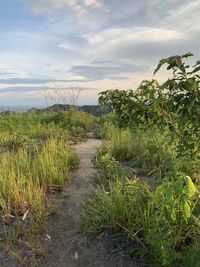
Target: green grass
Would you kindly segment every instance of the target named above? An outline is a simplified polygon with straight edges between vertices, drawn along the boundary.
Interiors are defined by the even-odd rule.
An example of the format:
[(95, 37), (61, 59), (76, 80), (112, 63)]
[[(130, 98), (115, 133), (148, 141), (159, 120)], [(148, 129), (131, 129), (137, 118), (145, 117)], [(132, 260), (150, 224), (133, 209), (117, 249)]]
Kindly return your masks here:
[(54, 210), (53, 205), (48, 199), (48, 194), (55, 191), (61, 191), (65, 183), (69, 181), (71, 172), (79, 163), (79, 158), (72, 150), (69, 142), (78, 142), (85, 138), (87, 131), (91, 130), (94, 126), (96, 119), (92, 116), (83, 112), (79, 112), (75, 110), (70, 110), (66, 112), (34, 114), (36, 113), (19, 113), (0, 116), (0, 214), (1, 226), (0, 231), (0, 247), (5, 248), (9, 254), (13, 257), (20, 263), (22, 260), (15, 245), (23, 238), (25, 246), (32, 247), (33, 252), (37, 250), (40, 254), (40, 248), (36, 249), (40, 234), (47, 218), (47, 215)]
[(104, 133), (105, 141), (102, 147), (102, 151), (109, 152), (113, 158), (114, 157), (116, 160), (123, 161), (132, 158), (133, 154), (133, 146), (134, 142), (132, 134), (130, 130), (131, 129), (125, 129), (125, 130), (117, 128), (113, 126), (108, 123), (105, 123), (102, 129)]
[[(128, 249), (135, 255), (139, 255), (139, 257), (144, 257), (147, 262), (153, 266), (195, 266), (199, 266), (198, 254), (200, 243), (200, 205), (199, 186), (200, 162), (198, 156), (195, 160), (179, 154), (176, 148), (177, 140), (171, 136), (167, 128), (160, 130), (155, 127), (131, 129), (119, 129), (113, 123), (106, 119), (101, 129), (101, 134), (104, 138), (103, 144), (98, 151), (94, 159), (95, 166), (99, 169), (100, 179), (100, 185), (94, 191), (94, 196), (84, 204), (83, 213), (83, 226), (85, 231), (89, 233), (101, 234), (103, 232), (108, 231), (108, 233), (119, 233), (123, 232), (127, 239), (133, 240), (135, 245)], [(133, 177), (133, 173), (137, 175), (151, 175), (152, 179), (156, 179), (157, 188), (153, 192), (148, 185), (140, 180)], [(129, 173), (123, 168), (128, 166)]]
[(58, 138), (59, 136), (63, 137), (70, 138), (74, 141), (79, 141), (84, 138), (87, 132), (93, 128), (95, 124), (96, 118), (91, 115), (84, 112), (74, 110), (70, 109), (69, 111), (63, 112), (53, 112), (37, 114), (29, 112), (27, 113), (19, 113), (1, 116), (0, 117), (0, 135), (8, 135), (25, 136), (30, 139), (44, 140), (53, 136)]
[(106, 121), (102, 128), (103, 135), (105, 140), (99, 152), (102, 155), (110, 154), (115, 160), (123, 162), (125, 161), (128, 166), (131, 167), (141, 174), (151, 175), (153, 177), (160, 183), (164, 178), (171, 179), (181, 173), (184, 173), (190, 176), (194, 179), (197, 179), (200, 172), (200, 157), (195, 159), (190, 158), (178, 155), (176, 148), (176, 139), (172, 140), (167, 129), (160, 130), (154, 127), (135, 129), (120, 129)]
[(144, 220), (144, 216), (147, 203), (149, 197), (151, 193), (148, 187), (148, 185), (137, 179), (133, 180), (126, 179), (123, 183), (121, 180), (117, 179), (114, 183), (110, 182), (108, 187), (103, 185), (102, 185), (96, 190), (93, 198), (84, 204), (84, 209), (83, 222), (85, 230), (90, 233), (96, 233), (106, 229), (111, 229), (115, 231), (122, 229), (126, 232), (129, 237), (133, 236), (139, 229), (141, 225), (141, 220)]
[[(197, 202), (199, 195), (195, 195), (194, 200), (190, 199), (193, 207), (191, 214), (186, 220), (179, 207), (180, 203), (177, 198), (182, 198), (184, 195), (181, 190), (172, 200), (163, 198), (162, 202), (157, 197), (158, 192), (161, 192), (159, 187), (155, 192), (151, 192), (148, 185), (139, 179), (130, 179), (122, 180), (116, 178), (115, 182), (110, 182), (108, 186), (101, 185), (95, 190), (93, 198), (84, 203), (84, 207), (83, 211), (82, 220), (84, 231), (91, 234), (100, 234), (105, 231), (116, 233), (123, 232), (127, 238), (133, 241), (137, 245), (129, 248), (134, 254), (144, 258), (149, 263), (153, 266), (173, 266), (177, 263), (189, 262), (191, 258), (197, 265), (197, 254), (200, 243), (200, 221), (198, 217), (199, 212)], [(171, 206), (167, 205), (171, 203), (176, 210), (176, 218), (171, 219)], [(179, 182), (178, 180), (175, 184), (175, 189)], [(192, 248), (196, 249), (193, 255)], [(192, 258), (190, 253), (192, 253)]]
[(62, 188), (64, 184), (69, 178), (70, 169), (74, 167), (79, 163), (79, 159), (71, 150), (68, 144), (64, 141), (54, 139), (50, 139), (43, 144), (42, 148), (37, 148), (33, 151), (29, 151), (22, 149), (17, 151), (5, 152), (0, 154), (0, 159), (1, 163), (0, 168), (0, 200), (1, 216), (12, 215), (23, 215), (27, 209), (31, 207), (31, 212), (40, 217), (44, 214), (45, 202), (45, 194), (51, 186), (59, 186)]
[(77, 165), (78, 165), (79, 161), (78, 157), (72, 152), (70, 147), (65, 141), (61, 140), (53, 139), (49, 139), (43, 146), (41, 150), (37, 152), (35, 158), (33, 162), (33, 170), (34, 176), (36, 180), (38, 179), (40, 184), (44, 187), (49, 187), (55, 185), (62, 187), (67, 180), (69, 180), (69, 174), (71, 169)]

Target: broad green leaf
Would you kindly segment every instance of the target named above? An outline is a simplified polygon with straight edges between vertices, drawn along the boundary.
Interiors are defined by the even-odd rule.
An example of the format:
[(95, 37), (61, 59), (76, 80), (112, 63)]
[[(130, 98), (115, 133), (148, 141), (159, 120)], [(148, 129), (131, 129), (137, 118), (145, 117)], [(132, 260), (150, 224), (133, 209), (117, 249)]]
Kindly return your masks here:
[(153, 75), (155, 75), (159, 70), (167, 61), (166, 59), (161, 59), (159, 62), (158, 66), (157, 67), (154, 71)]
[(189, 197), (195, 196), (194, 195), (197, 191), (197, 189), (189, 176), (186, 176), (185, 179), (188, 193)]

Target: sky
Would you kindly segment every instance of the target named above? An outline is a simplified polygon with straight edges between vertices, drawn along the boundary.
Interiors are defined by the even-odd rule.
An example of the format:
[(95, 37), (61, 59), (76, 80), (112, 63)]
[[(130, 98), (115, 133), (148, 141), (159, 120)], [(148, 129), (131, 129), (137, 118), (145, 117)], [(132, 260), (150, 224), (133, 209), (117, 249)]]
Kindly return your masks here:
[[(71, 0), (1, 0), (0, 5), (0, 105), (21, 105), (32, 106), (49, 105), (55, 102), (68, 102), (75, 98), (79, 105), (90, 104), (97, 104), (99, 92), (108, 89), (136, 89), (143, 79), (152, 79), (152, 74), (159, 60), (164, 57), (183, 54), (190, 51), (195, 55), (193, 61), (200, 59), (199, 45), (200, 41), (200, 0)], [(165, 79), (167, 74), (161, 71), (155, 78), (161, 81)]]

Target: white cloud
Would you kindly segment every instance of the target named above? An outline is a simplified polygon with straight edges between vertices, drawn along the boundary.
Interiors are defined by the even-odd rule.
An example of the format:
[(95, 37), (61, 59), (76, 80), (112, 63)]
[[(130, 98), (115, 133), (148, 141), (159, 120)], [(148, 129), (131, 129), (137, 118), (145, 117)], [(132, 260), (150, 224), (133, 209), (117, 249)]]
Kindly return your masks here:
[[(172, 42), (184, 40), (185, 37), (183, 33), (178, 31), (163, 28), (143, 27), (128, 27), (126, 28), (110, 28), (100, 31), (86, 34), (82, 37), (86, 40), (84, 45), (81, 46), (81, 50), (79, 44), (73, 44), (73, 45), (68, 42), (60, 43), (59, 47), (67, 50), (76, 51), (80, 51), (85, 59), (89, 57), (90, 61), (95, 60), (113, 60), (117, 59), (124, 63), (128, 63), (128, 57), (123, 58), (118, 52), (124, 49), (124, 53), (127, 53), (126, 47), (131, 47), (138, 46), (136, 47), (145, 46), (149, 44), (156, 47), (168, 42)], [(130, 59), (133, 64), (132, 57), (131, 55)], [(135, 58), (134, 62), (138, 61)]]
[(12, 65), (4, 64), (0, 64), (0, 80), (3, 76), (4, 79), (7, 79), (15, 77), (23, 77), (27, 76), (24, 74), (26, 73), (18, 69), (13, 67)]
[(180, 5), (174, 10), (170, 10), (169, 13), (167, 20), (166, 18), (166, 23), (169, 25), (171, 25), (171, 27), (180, 29), (180, 30), (188, 33), (189, 32), (190, 33), (191, 31), (200, 29), (199, 21), (200, 1), (198, 0), (192, 0), (185, 3), (184, 2)]
[(161, 28), (155, 28), (141, 27), (137, 28), (131, 27), (133, 28), (110, 28), (98, 33), (91, 36), (89, 34), (89, 43), (92, 45), (100, 45), (106, 42), (106, 46), (109, 45), (117, 45), (124, 42), (137, 42), (141, 43), (150, 42), (160, 42), (178, 39), (180, 39), (183, 37), (182, 33), (174, 30), (172, 30)]
[(86, 6), (90, 6), (94, 7), (99, 8), (103, 7), (103, 5), (102, 1), (96, 0), (82, 0), (82, 3)]
[(54, 14), (64, 10), (62, 9), (70, 9), (74, 11), (79, 17), (83, 17), (88, 11), (88, 9), (94, 8), (98, 9), (103, 8), (103, 4), (102, 0), (29, 0), (25, 2), (24, 0), (23, 0), (31, 9), (33, 12), (38, 13), (43, 13)]
[[(0, 71), (0, 78), (27, 78), (71, 80), (77, 80), (80, 87), (101, 88), (136, 88), (140, 81), (145, 78), (150, 78), (155, 66), (160, 58), (176, 54), (181, 54), (191, 50), (198, 58), (199, 54), (199, 37), (200, 28), (199, 20), (200, 0), (170, 0), (166, 1), (156, 0), (69, 0), (19, 0), (27, 5), (30, 11), (36, 14), (23, 17), (12, 27), (9, 21), (8, 27), (1, 32), (0, 55), (1, 60)], [(94, 99), (96, 94), (89, 90), (83, 93), (86, 103), (89, 98)], [(135, 72), (135, 67), (145, 66), (139, 69), (140, 72)], [(2, 89), (7, 85), (0, 85)], [(46, 83), (44, 87), (52, 85)], [(39, 94), (36, 89), (35, 95)]]

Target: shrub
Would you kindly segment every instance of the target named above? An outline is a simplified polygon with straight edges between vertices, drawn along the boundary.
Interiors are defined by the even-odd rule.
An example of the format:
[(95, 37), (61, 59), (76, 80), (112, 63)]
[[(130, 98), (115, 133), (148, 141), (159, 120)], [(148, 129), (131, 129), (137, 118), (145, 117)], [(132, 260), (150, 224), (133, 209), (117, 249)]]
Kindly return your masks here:
[[(85, 203), (84, 208), (83, 223), (85, 231), (92, 233), (98, 233), (107, 229), (117, 232), (122, 231), (126, 234), (128, 238), (135, 240), (142, 249), (133, 249), (141, 255), (141, 250), (148, 259), (153, 264), (160, 266), (171, 266), (178, 262), (182, 263), (186, 261), (185, 251), (191, 247), (197, 247), (200, 242), (200, 222), (198, 218), (199, 211), (197, 210), (198, 206), (199, 196), (197, 189), (189, 176), (181, 176), (175, 181), (165, 182), (157, 188), (155, 192), (151, 193), (147, 184), (138, 179), (133, 180), (127, 179), (126, 182), (118, 179), (114, 182), (110, 183), (108, 188), (103, 186), (99, 187), (95, 192), (94, 198)], [(194, 254), (193, 261), (197, 260)]]
[(177, 258), (181, 258), (178, 252), (183, 251), (200, 236), (199, 231), (199, 226), (195, 223), (199, 220), (195, 216), (195, 210), (199, 197), (195, 186), (190, 177), (186, 176), (177, 177), (177, 180), (169, 182), (167, 181), (163, 182), (156, 190), (152, 197), (149, 207), (149, 211), (146, 222), (145, 230), (149, 244), (152, 246), (155, 254), (164, 265), (172, 265)]

